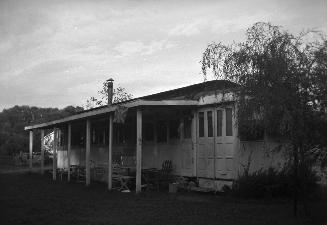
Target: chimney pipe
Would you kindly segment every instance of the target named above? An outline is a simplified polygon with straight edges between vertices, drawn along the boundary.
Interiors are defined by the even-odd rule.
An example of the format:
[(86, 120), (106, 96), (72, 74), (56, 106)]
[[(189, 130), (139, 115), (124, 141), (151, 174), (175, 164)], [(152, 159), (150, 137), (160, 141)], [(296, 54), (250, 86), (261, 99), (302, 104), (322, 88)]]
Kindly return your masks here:
[(107, 80), (107, 86), (108, 102), (108, 106), (112, 105), (113, 95), (113, 81), (115, 81), (111, 78)]

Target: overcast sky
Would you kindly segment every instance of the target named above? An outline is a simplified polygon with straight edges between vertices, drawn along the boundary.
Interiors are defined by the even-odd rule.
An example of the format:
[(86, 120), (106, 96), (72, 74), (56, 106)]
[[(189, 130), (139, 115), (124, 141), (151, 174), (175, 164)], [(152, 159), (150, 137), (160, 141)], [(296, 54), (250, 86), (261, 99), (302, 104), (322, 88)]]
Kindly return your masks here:
[(144, 1), (101, 1), (94, 0), (90, 1), (20, 0), (0, 0), (0, 110), (17, 105), (26, 105), (48, 107), (64, 107), (68, 105), (83, 105), (88, 97), (97, 95), (103, 81), (111, 77), (115, 80), (114, 85), (123, 86), (136, 97), (196, 83), (203, 81), (200, 63), (201, 56), (208, 43), (239, 41), (243, 40), (246, 28), (259, 21), (270, 22), (276, 25), (280, 25), (294, 33), (298, 33), (304, 29), (315, 28), (327, 32), (327, 0), (307, 0), (254, 1), (245, 0), (187, 1), (168, 0)]

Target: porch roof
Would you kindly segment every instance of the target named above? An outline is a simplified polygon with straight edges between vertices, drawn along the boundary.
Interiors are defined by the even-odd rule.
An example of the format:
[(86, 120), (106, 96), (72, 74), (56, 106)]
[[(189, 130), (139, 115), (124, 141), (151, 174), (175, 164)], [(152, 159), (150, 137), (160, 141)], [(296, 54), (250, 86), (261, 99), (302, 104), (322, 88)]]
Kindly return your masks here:
[[(118, 106), (122, 106), (130, 108), (141, 106), (199, 106), (207, 104), (218, 103), (224, 100), (216, 98), (217, 96), (212, 99), (200, 99), (202, 93), (208, 93), (214, 91), (225, 91), (229, 90), (232, 91), (238, 88), (240, 86), (238, 84), (225, 80), (212, 80), (184, 87), (162, 92), (137, 98), (118, 103), (113, 104), (110, 106), (103, 106), (83, 111), (74, 115), (48, 122), (27, 126), (26, 125), (25, 130), (30, 130), (49, 127), (67, 122), (85, 118), (103, 114), (115, 111)], [(228, 101), (233, 101), (233, 96)]]
[(140, 106), (195, 106), (199, 105), (199, 102), (195, 100), (166, 100), (154, 101), (148, 100), (136, 99), (133, 101), (123, 102), (123, 103), (97, 108), (93, 110), (89, 111), (85, 111), (74, 115), (52, 121), (34, 125), (28, 126), (25, 127), (25, 130), (30, 130), (49, 127), (67, 122), (85, 118), (103, 114), (113, 112), (117, 109), (118, 106), (123, 106), (128, 108), (132, 108)]

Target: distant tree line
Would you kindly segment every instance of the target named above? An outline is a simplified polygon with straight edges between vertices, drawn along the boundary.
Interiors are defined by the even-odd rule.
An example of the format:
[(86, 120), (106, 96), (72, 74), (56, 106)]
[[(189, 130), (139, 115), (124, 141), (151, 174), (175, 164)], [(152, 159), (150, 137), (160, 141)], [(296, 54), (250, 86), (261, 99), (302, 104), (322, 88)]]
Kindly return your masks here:
[[(61, 118), (75, 114), (83, 110), (83, 108), (81, 107), (68, 106), (62, 109), (54, 108), (43, 108), (27, 106), (15, 106), (8, 109), (4, 109), (0, 114), (0, 154), (13, 154), (21, 152), (19, 151), (27, 152), (29, 148), (29, 134), (24, 129), (25, 126), (41, 123)], [(37, 130), (34, 134), (34, 147), (33, 151), (40, 151), (40, 135)]]
[[(62, 109), (54, 108), (43, 108), (31, 106), (15, 106), (11, 108), (3, 110), (0, 114), (0, 154), (15, 154), (21, 151), (26, 152), (29, 150), (29, 134), (24, 129), (25, 126), (42, 123), (58, 119), (72, 115), (82, 111), (85, 109), (90, 109), (106, 105), (108, 100), (108, 93), (107, 89), (108, 85), (108, 80), (102, 83), (102, 87), (98, 92), (99, 97), (91, 97), (86, 101), (86, 105), (83, 107), (68, 106)], [(119, 86), (113, 90), (113, 103), (116, 103), (129, 100), (133, 97), (132, 94), (126, 92), (125, 88)], [(37, 129), (34, 133), (33, 144), (33, 151), (36, 152), (40, 151), (40, 133)]]

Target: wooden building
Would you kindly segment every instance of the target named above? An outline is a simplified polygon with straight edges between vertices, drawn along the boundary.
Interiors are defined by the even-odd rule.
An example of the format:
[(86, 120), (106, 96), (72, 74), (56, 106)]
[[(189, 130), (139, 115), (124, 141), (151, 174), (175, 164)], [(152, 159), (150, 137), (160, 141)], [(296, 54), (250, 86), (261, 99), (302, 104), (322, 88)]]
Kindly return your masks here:
[[(107, 168), (104, 176), (96, 178), (108, 182), (108, 188), (112, 189), (112, 167), (114, 163), (124, 158), (130, 164), (134, 163), (136, 170), (136, 192), (141, 192), (141, 174), (142, 168), (160, 168), (163, 161), (171, 160), (173, 167), (173, 174), (198, 179), (200, 187), (211, 188), (217, 190), (221, 189), (223, 185), (230, 185), (247, 164), (250, 156), (253, 160), (252, 170), (281, 163), (280, 157), (275, 158), (270, 152), (269, 144), (266, 140), (246, 141), (240, 141), (235, 116), (235, 100), (234, 93), (239, 85), (225, 80), (214, 80), (138, 98), (116, 104), (111, 104), (110, 99), (108, 106), (87, 110), (75, 115), (49, 122), (26, 127), (24, 128), (30, 132), (30, 154), (32, 154), (33, 138), (33, 130), (40, 129), (42, 138), (46, 129), (54, 130), (54, 159), (53, 170), (60, 168), (68, 168), (72, 165), (84, 165), (86, 169), (86, 185), (89, 185), (92, 177), (91, 168), (102, 165)], [(109, 91), (112, 90), (112, 83), (109, 83)], [(53, 173), (53, 179), (56, 179), (56, 173)]]

